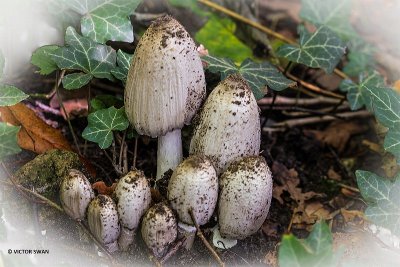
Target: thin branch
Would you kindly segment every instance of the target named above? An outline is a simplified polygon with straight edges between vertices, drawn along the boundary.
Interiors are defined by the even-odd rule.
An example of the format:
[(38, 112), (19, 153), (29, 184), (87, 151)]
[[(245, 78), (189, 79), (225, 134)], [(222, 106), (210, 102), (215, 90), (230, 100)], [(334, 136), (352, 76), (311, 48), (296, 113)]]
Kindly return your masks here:
[[(284, 36), (284, 35), (278, 33), (265, 26), (264, 26), (259, 23), (249, 19), (237, 13), (222, 6), (212, 2), (208, 0), (198, 0), (198, 2), (205, 5), (234, 18), (255, 28), (267, 34), (285, 42), (289, 44), (295, 45), (298, 43), (297, 42)], [(344, 73), (338, 69), (334, 69), (334, 73), (343, 79), (349, 79), (349, 77)]]
[[(298, 99), (281, 96), (277, 96), (275, 100), (275, 105), (293, 105), (308, 106), (322, 104), (338, 104), (342, 101), (341, 100), (334, 98), (326, 97), (322, 96), (318, 96), (314, 98), (300, 98)], [(273, 98), (271, 97), (269, 98), (263, 98), (257, 101), (258, 105), (262, 106), (263, 105), (269, 105), (273, 102)]]
[(136, 168), (137, 154), (138, 141), (138, 137), (135, 137), (134, 151), (133, 162), (132, 168), (134, 169)]
[(197, 230), (197, 235), (202, 241), (207, 248), (216, 260), (221, 267), (222, 267), (226, 266), (217, 253), (210, 244), (204, 236), (195, 218), (195, 216), (192, 208), (190, 208), (189, 211), (189, 213), (194, 224)]

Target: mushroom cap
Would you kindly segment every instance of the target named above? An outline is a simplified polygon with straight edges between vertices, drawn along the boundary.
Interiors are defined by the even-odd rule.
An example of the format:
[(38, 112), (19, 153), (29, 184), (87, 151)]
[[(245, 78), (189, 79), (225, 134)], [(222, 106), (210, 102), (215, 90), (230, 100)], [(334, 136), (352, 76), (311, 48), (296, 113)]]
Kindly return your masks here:
[(200, 106), (205, 95), (205, 80), (203, 67), (194, 42), (182, 25), (170, 16), (164, 16), (154, 21), (141, 38), (136, 49), (128, 74), (125, 91), (125, 110), (128, 118), (139, 134), (155, 137), (163, 135), (172, 130), (182, 128), (184, 124), (188, 124)]
[(243, 158), (236, 162), (233, 162), (221, 176), (220, 181), (220, 191), (218, 211), (218, 223), (221, 236), (226, 238), (243, 239), (257, 231), (266, 219), (269, 209), (272, 197), (272, 186), (273, 182), (271, 173), (264, 158), (260, 156), (249, 156)]
[(260, 122), (257, 102), (247, 82), (238, 74), (234, 74), (229, 76), (218, 85), (211, 93), (207, 99), (200, 113), (199, 122), (194, 131), (190, 146), (190, 154), (198, 154), (208, 156), (213, 163), (218, 175), (224, 171), (230, 162), (244, 156), (257, 155), (260, 147)]
[(192, 155), (186, 159), (176, 168), (171, 177), (168, 186), (168, 199), (172, 208), (176, 211), (180, 220), (187, 224), (194, 224), (188, 211), (191, 207), (198, 223), (200, 225), (207, 223), (212, 215), (216, 205), (218, 196), (218, 178), (215, 170), (210, 160), (204, 156)]
[(88, 222), (89, 228), (93, 235), (101, 242), (106, 245), (114, 243), (116, 244), (120, 231), (117, 209), (115, 204), (111, 197), (104, 195), (99, 195), (90, 202), (88, 209)]
[(149, 207), (151, 202), (151, 196), (150, 187), (148, 182), (142, 171), (134, 170), (129, 172), (123, 177), (119, 180), (116, 187), (114, 191), (114, 195), (117, 203), (117, 209), (121, 226), (130, 230), (136, 229), (139, 224), (140, 220), (142, 216)]
[(158, 203), (151, 207), (146, 213), (144, 217), (142, 222), (141, 231), (142, 237), (147, 246), (152, 250), (156, 257), (162, 257), (169, 245), (174, 242), (177, 236), (177, 222), (174, 214), (172, 210), (164, 203)]
[(60, 201), (63, 208), (66, 213), (72, 218), (76, 220), (83, 220), (85, 217), (87, 208), (91, 200), (95, 197), (94, 192), (89, 181), (83, 173), (75, 169), (71, 169), (68, 174), (63, 180), (61, 184), (60, 191)]

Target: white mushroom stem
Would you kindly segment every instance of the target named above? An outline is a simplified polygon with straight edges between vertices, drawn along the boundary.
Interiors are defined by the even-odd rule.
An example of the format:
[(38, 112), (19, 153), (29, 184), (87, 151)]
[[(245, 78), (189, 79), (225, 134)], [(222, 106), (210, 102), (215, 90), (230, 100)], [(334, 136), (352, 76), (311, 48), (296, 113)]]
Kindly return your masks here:
[(163, 174), (170, 169), (174, 170), (182, 161), (182, 148), (181, 133), (181, 129), (177, 129), (167, 133), (166, 135), (158, 137), (157, 165), (157, 173), (156, 177), (158, 181), (161, 178)]
[(178, 222), (178, 237), (180, 238), (185, 237), (186, 239), (184, 243), (184, 248), (185, 246), (186, 250), (190, 250), (192, 247), (195, 239), (196, 233), (197, 230), (195, 226), (189, 225), (182, 222)]
[(135, 236), (135, 230), (137, 229), (132, 229), (132, 230), (125, 227), (121, 227), (121, 232), (118, 240), (118, 244), (120, 248), (122, 251), (126, 251), (128, 249), (129, 245), (133, 244), (133, 243)]

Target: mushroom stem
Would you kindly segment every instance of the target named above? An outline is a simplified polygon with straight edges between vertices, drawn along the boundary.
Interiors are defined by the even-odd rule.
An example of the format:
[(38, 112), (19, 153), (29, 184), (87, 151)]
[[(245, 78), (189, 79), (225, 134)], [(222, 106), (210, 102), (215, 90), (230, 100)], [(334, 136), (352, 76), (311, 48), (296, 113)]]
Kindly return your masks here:
[(170, 169), (174, 170), (177, 166), (182, 160), (182, 148), (181, 133), (181, 129), (177, 129), (167, 133), (163, 136), (159, 136), (158, 140), (157, 163), (157, 177), (156, 175), (157, 180), (161, 179), (164, 173)]
[(121, 232), (118, 241), (119, 248), (123, 251), (127, 251), (129, 246), (129, 245), (133, 244), (133, 243), (135, 236), (135, 229), (132, 229), (132, 230), (125, 227), (121, 227)]

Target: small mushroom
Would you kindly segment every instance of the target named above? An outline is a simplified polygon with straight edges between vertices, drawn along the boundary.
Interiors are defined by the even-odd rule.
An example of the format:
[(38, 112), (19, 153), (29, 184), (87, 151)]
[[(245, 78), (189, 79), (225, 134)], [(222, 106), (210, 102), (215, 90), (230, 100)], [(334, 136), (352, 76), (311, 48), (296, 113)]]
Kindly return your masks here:
[(258, 154), (260, 146), (260, 122), (258, 108), (256, 100), (247, 82), (238, 74), (234, 74), (229, 76), (218, 85), (211, 93), (207, 99), (200, 113), (198, 126), (196, 125), (190, 147), (190, 154), (198, 154), (208, 156), (213, 163), (218, 175), (225, 170), (229, 163), (241, 157)]
[(87, 208), (91, 200), (95, 197), (94, 192), (89, 181), (83, 173), (75, 169), (71, 169), (68, 174), (63, 180), (61, 184), (60, 191), (60, 198), (61, 204), (65, 212), (72, 218), (80, 221), (85, 219), (86, 213)]
[(163, 174), (170, 169), (174, 169), (182, 160), (181, 129), (185, 124), (189, 124), (192, 118), (200, 106), (205, 96), (205, 80), (203, 67), (194, 42), (182, 25), (170, 16), (164, 16), (154, 21), (142, 36), (137, 46), (133, 60), (128, 73), (125, 91), (125, 110), (128, 118), (138, 133), (158, 138), (157, 167), (157, 179), (160, 179)]
[(167, 250), (170, 244), (174, 242), (177, 236), (177, 222), (174, 214), (172, 210), (164, 203), (158, 203), (151, 207), (146, 213), (144, 217), (142, 222), (141, 231), (142, 237), (146, 245), (152, 250), (153, 254), (157, 257), (162, 257)]
[(135, 231), (139, 224), (141, 217), (149, 207), (151, 202), (151, 196), (150, 187), (148, 182), (142, 171), (134, 170), (128, 173), (118, 181), (114, 193), (117, 204), (117, 209), (121, 226), (121, 233), (118, 242), (121, 250), (127, 250), (128, 246), (133, 243)]
[(205, 157), (206, 156), (192, 155), (186, 159), (176, 168), (171, 177), (168, 186), (168, 199), (172, 208), (177, 212), (179, 218), (182, 222), (190, 225), (194, 224), (189, 213), (189, 209), (192, 209), (196, 220), (199, 225), (207, 223), (212, 215), (216, 205), (218, 196), (218, 179), (214, 168), (210, 160)]
[(232, 163), (225, 172), (221, 175), (220, 182), (221, 191), (219, 196), (218, 217), (219, 230), (222, 237), (232, 239), (243, 239), (255, 233), (261, 226), (267, 217), (272, 197), (272, 186), (273, 182), (271, 173), (264, 158), (260, 156), (250, 156), (242, 158), (238, 161)]
[(118, 219), (118, 215), (116, 205), (113, 200), (109, 196), (103, 195), (99, 195), (90, 202), (88, 209), (88, 222), (89, 228), (92, 233), (98, 241), (102, 243), (106, 247), (109, 252), (114, 252), (118, 250), (117, 240), (120, 233), (120, 228)]

